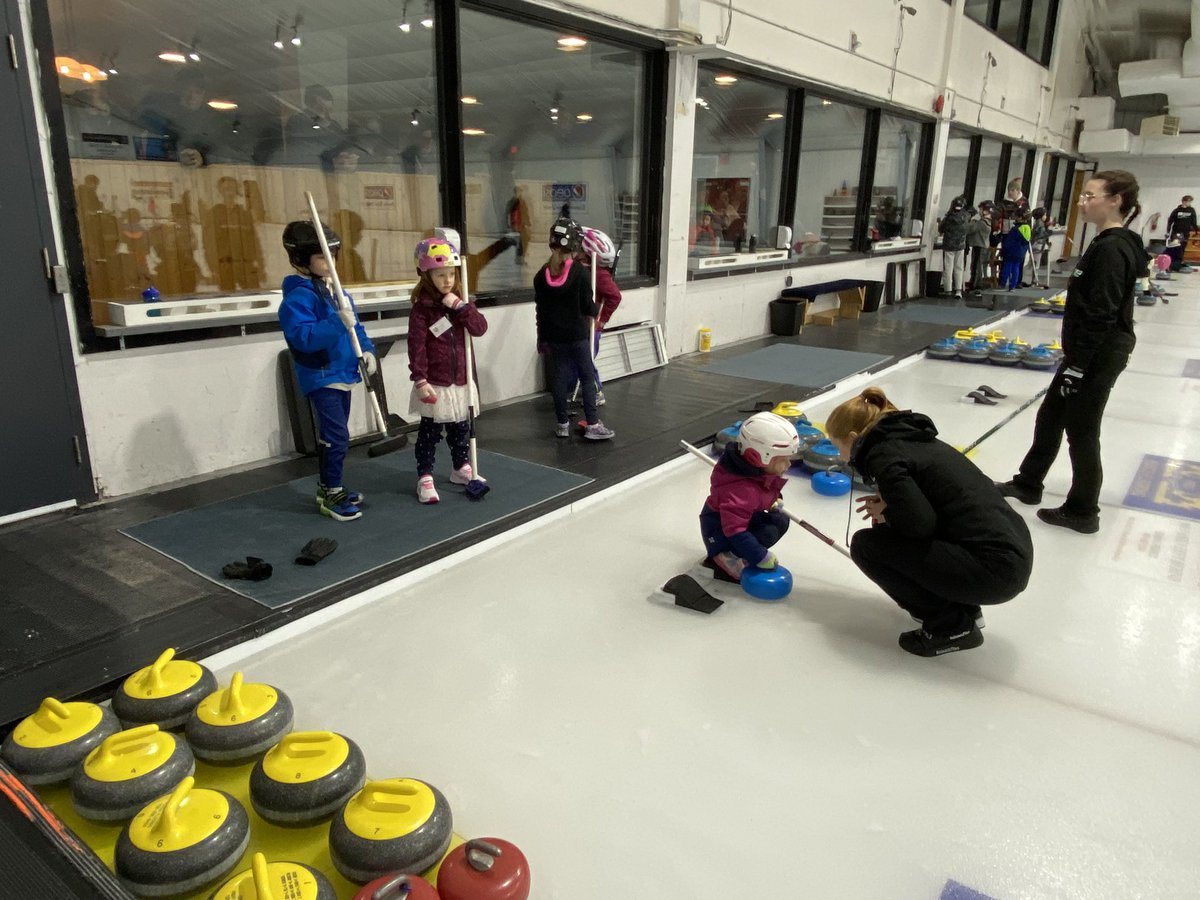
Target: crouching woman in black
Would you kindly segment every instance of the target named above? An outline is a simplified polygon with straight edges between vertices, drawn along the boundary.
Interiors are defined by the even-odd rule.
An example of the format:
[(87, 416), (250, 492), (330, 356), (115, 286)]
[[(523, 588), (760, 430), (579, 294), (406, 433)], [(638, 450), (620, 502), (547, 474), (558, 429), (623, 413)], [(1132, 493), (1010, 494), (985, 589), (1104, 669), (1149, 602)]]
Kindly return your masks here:
[(829, 438), (878, 494), (861, 498), (860, 510), (873, 526), (855, 533), (850, 545), (851, 557), (861, 570), (923, 627), (900, 634), (899, 645), (906, 651), (926, 658), (982, 645), (980, 606), (1007, 602), (1025, 589), (1032, 570), (1033, 549), (1026, 522), (1011, 508), (993, 482), (959, 451), (937, 439), (937, 429), (925, 414), (897, 410), (880, 389), (872, 387), (837, 407), (825, 423)]

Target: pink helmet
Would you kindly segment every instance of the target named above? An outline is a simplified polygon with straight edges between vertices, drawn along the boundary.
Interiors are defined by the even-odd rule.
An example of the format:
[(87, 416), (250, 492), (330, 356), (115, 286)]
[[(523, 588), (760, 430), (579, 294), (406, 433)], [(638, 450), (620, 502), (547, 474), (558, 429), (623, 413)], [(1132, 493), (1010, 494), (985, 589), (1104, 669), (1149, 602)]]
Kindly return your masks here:
[(417, 244), (414, 253), (416, 267), (419, 272), (425, 272), (440, 268), (459, 266), (461, 261), (458, 249), (452, 244), (443, 238), (425, 238)]
[(1172, 264), (1172, 258), (1166, 254), (1161, 254), (1155, 258), (1154, 263), (1159, 271), (1170, 271)]
[(589, 255), (595, 254), (600, 264), (606, 267), (611, 267), (615, 264), (617, 251), (613, 241), (603, 231), (585, 226), (583, 230), (582, 249)]

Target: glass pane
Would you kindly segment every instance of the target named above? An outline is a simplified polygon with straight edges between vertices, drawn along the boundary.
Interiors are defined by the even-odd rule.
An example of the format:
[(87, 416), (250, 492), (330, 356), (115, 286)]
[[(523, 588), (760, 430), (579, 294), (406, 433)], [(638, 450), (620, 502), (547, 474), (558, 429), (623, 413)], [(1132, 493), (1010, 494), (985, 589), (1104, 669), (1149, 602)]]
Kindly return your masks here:
[(1000, 156), (1002, 146), (1000, 141), (984, 138), (981, 144), (980, 156), (973, 199), (975, 205), (985, 200), (995, 200), (998, 180)]
[(987, 25), (987, 17), (989, 6), (989, 0), (966, 0), (964, 7), (965, 16), (985, 26)]
[(967, 132), (951, 127), (948, 142), (943, 176), (941, 186), (939, 211), (948, 207), (953, 198), (964, 193), (969, 158), (971, 137)]
[(1015, 46), (1019, 46), (1019, 29), (1022, 4), (1021, 0), (1002, 0), (999, 4), (996, 32), (999, 37), (1008, 43)]
[(1024, 175), (1029, 151), (1025, 148), (1013, 144), (1011, 151), (1008, 172), (1007, 189), (1011, 189), (1015, 186), (1024, 196), (1025, 192)]
[(411, 246), (436, 221), (438, 164), (432, 30), (415, 23), (402, 32), (398, 10), (366, 0), (310, 7), (277, 20), (250, 3), (185, 3), (178, 0), (66, 0), (49, 7), (94, 322), (108, 322), (106, 300), (138, 301), (152, 285), (164, 300), (210, 295), (257, 294), (276, 289), (291, 270), (279, 238), (289, 220), (309, 217), (303, 192), (311, 190), (321, 214), (343, 236), (339, 274), (348, 285), (412, 280)]
[(1075, 199), (1068, 194), (1072, 185), (1068, 178), (1073, 178), (1073, 167), (1068, 159), (1062, 158), (1059, 163), (1059, 169), (1056, 183), (1053, 208), (1055, 210), (1057, 223), (1065, 226), (1071, 206)]
[(1050, 17), (1051, 0), (1032, 0), (1031, 18), (1028, 37), (1025, 48), (1027, 53), (1044, 64), (1049, 62), (1049, 54), (1043, 55), (1043, 48), (1046, 35), (1051, 28)]
[(806, 256), (836, 255), (854, 250), (854, 227), (866, 121), (866, 110), (808, 93), (805, 98), (793, 239), (796, 252)]
[(918, 172), (922, 127), (919, 122), (890, 114), (883, 114), (881, 118), (873, 188), (869, 231), (872, 241), (912, 235), (912, 214), (914, 193)]
[(461, 15), (464, 133), (468, 240), (475, 286), (482, 290), (526, 288), (548, 257), (548, 236), (555, 219), (564, 214), (608, 234), (622, 249), (618, 274), (637, 273), (641, 167), (644, 54), (624, 47), (466, 9)]
[(781, 86), (739, 75), (705, 64), (700, 67), (697, 86), (693, 171), (692, 224), (689, 236), (689, 253), (701, 256), (749, 249), (752, 238), (761, 249), (770, 248), (770, 232), (778, 222), (787, 90)]

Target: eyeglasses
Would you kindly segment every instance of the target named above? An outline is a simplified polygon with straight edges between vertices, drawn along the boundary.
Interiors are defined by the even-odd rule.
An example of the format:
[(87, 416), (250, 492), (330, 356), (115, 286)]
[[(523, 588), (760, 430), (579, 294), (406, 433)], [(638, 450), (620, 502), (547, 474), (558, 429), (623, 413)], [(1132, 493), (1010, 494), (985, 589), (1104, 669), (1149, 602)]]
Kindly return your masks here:
[(1109, 197), (1113, 195), (1106, 193), (1101, 194), (1097, 194), (1090, 192), (1084, 192), (1080, 195), (1082, 200), (1087, 201), (1101, 197)]

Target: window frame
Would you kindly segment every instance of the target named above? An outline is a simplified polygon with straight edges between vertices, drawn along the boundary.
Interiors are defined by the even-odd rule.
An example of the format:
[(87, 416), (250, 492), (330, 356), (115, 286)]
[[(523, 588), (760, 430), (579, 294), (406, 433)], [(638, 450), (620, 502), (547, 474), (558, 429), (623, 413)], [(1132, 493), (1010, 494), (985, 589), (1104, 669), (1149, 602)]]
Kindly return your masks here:
[(1046, 31), (1043, 36), (1042, 45), (1036, 54), (1027, 49), (1030, 33), (1034, 0), (1020, 0), (1021, 6), (1018, 16), (1018, 32), (1015, 44), (1000, 36), (998, 31), (1001, 0), (990, 0), (984, 22), (964, 14), (965, 18), (990, 31), (1007, 44), (1035, 61), (1040, 65), (1048, 68), (1052, 54), (1057, 28), (1060, 5), (1060, 0), (1048, 0)]

